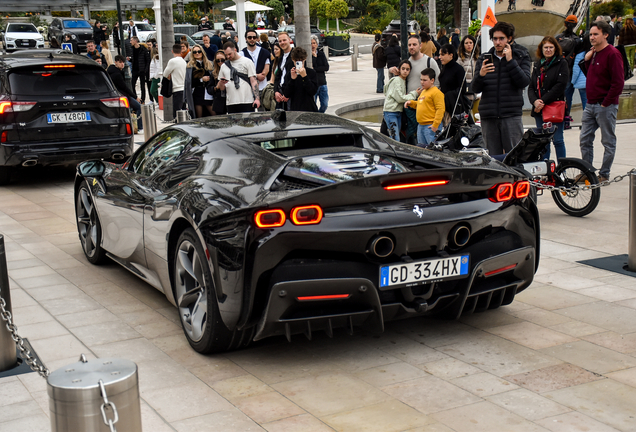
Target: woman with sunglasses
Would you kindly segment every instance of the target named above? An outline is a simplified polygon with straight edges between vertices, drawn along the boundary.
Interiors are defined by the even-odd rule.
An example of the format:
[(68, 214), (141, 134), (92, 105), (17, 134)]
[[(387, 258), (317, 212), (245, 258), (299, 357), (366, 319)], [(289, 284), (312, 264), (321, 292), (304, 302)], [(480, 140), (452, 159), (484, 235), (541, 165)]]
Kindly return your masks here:
[(225, 51), (219, 50), (216, 54), (214, 60), (213, 68), (211, 72), (213, 82), (212, 80), (208, 86), (207, 91), (213, 95), (213, 102), (212, 107), (214, 115), (219, 115), (226, 114), (227, 111), (226, 106), (226, 101), (225, 92), (220, 89), (218, 78), (221, 66), (222, 66), (226, 59)]
[(213, 65), (207, 58), (201, 46), (197, 44), (193, 48), (191, 52), (191, 58), (187, 65), (184, 87), (186, 101), (192, 118), (200, 118), (206, 116), (214, 115), (212, 104), (212, 97), (206, 92), (206, 88), (211, 80)]

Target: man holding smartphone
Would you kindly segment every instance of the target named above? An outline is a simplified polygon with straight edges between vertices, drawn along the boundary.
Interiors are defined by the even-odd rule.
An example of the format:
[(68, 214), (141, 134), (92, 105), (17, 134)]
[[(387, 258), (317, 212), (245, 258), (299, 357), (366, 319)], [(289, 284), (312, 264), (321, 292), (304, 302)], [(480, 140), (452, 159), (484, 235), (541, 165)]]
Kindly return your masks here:
[(236, 46), (233, 41), (228, 41), (223, 46), (226, 56), (226, 60), (221, 67), (219, 73), (219, 88), (226, 91), (226, 101), (228, 114), (246, 112), (254, 112), (260, 105), (260, 101), (259, 86), (256, 77), (256, 71), (253, 61), (242, 56), (237, 52)]
[(507, 153), (521, 140), (524, 131), (522, 119), (523, 93), (530, 81), (531, 60), (527, 48), (514, 43), (515, 29), (512, 24), (500, 21), (488, 32), (495, 46), (478, 59), (471, 85), (471, 91), (475, 93), (482, 93), (479, 109), (483, 139), (491, 155), (497, 155)]
[(307, 51), (301, 47), (296, 47), (291, 54), (291, 58), (294, 63), (294, 67), (290, 70), (290, 75), (283, 85), (283, 93), (285, 97), (290, 99), (290, 111), (302, 111), (317, 112), (318, 110), (315, 101), (315, 95), (318, 89), (317, 73), (311, 68), (306, 67)]

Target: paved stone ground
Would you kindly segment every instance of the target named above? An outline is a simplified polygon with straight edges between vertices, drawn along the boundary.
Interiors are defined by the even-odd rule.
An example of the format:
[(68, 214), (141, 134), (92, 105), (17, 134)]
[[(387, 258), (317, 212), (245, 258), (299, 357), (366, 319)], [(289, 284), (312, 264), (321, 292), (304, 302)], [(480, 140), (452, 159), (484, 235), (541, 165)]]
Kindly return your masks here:
[[(360, 331), (350, 336), (340, 329), (332, 339), (317, 333), (311, 342), (298, 335), (290, 345), (284, 338), (269, 338), (241, 351), (206, 357), (193, 352), (182, 333), (175, 308), (157, 291), (115, 264), (96, 267), (85, 261), (77, 236), (74, 217), (71, 169), (35, 169), (24, 171), (12, 185), (0, 188), (0, 232), (5, 235), (15, 318), (21, 333), (29, 339), (47, 366), (53, 370), (77, 361), (79, 355), (127, 358), (138, 363), (144, 431), (258, 431), (436, 431), (476, 432), (483, 431), (636, 431), (636, 279), (580, 264), (579, 260), (627, 253), (628, 207), (628, 180), (604, 188), (599, 208), (586, 218), (572, 218), (559, 211), (549, 195), (539, 198), (542, 221), (541, 264), (534, 283), (509, 306), (453, 321), (418, 319), (389, 323), (379, 337)], [(0, 379), (0, 431), (50, 431), (46, 382), (34, 373)], [(364, 58), (359, 72), (347, 72), (347, 58), (334, 60), (328, 77), (333, 105), (376, 97), (373, 70)], [(619, 147), (612, 175), (623, 174), (636, 165), (636, 146), (633, 124), (618, 125)], [(565, 132), (568, 155), (578, 156), (578, 129)]]

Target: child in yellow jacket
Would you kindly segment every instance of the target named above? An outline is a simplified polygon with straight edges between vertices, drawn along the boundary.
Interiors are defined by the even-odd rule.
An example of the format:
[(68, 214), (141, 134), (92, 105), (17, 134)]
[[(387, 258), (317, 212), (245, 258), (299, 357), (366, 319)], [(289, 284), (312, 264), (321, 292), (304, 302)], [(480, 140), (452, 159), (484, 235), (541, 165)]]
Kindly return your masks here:
[(422, 90), (417, 101), (409, 101), (405, 102), (404, 107), (416, 108), (416, 116), (418, 124), (417, 137), (419, 145), (428, 145), (434, 140), (436, 133), (442, 124), (445, 108), (444, 94), (435, 85), (435, 71), (431, 68), (426, 68), (421, 73), (420, 83)]

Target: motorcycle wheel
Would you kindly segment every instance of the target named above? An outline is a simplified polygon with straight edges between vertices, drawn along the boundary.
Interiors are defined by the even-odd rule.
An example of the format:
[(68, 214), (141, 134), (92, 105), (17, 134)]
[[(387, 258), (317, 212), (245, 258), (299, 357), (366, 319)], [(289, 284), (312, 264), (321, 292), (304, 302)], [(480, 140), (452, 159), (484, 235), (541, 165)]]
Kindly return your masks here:
[(584, 164), (576, 161), (567, 161), (558, 165), (555, 175), (559, 180), (555, 184), (571, 189), (567, 191), (552, 190), (552, 196), (557, 206), (568, 215), (578, 217), (586, 216), (596, 208), (600, 200), (601, 192), (599, 188), (583, 190), (580, 186), (599, 184), (598, 176), (592, 171), (586, 168)]

